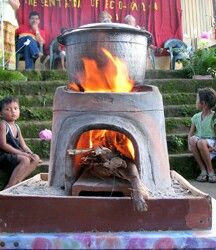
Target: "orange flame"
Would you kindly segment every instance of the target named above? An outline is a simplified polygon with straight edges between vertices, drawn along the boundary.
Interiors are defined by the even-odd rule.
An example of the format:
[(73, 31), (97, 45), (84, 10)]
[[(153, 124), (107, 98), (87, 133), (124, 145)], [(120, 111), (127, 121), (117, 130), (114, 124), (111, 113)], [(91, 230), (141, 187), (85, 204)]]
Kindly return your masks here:
[[(84, 72), (79, 76), (80, 85), (75, 83), (70, 83), (67, 88), (77, 91), (83, 90), (87, 92), (130, 92), (134, 85), (134, 81), (130, 79), (128, 74), (127, 67), (123, 61), (118, 58), (114, 56), (106, 49), (102, 48), (102, 50), (108, 60), (107, 64), (103, 67), (100, 68), (94, 60), (87, 58), (83, 58), (84, 68)], [(106, 147), (114, 151), (117, 151), (122, 154), (122, 155), (131, 159), (135, 159), (135, 153), (134, 148), (132, 143), (127, 136), (119, 132), (114, 131), (110, 130), (91, 130), (82, 134), (79, 139), (76, 147), (77, 149), (96, 148), (101, 146)], [(78, 168), (82, 156), (80, 155), (76, 155), (74, 161), (75, 159), (75, 164)]]
[[(117, 151), (123, 155), (124, 156), (134, 160), (135, 158), (135, 153), (133, 145), (130, 139), (125, 135), (119, 132), (114, 131), (110, 130), (91, 130), (82, 134), (79, 138), (76, 148), (79, 149), (94, 148), (101, 147), (105, 147), (110, 149), (114, 152)], [(75, 159), (76, 165), (78, 168), (81, 157), (82, 156), (76, 156)]]
[[(108, 59), (108, 63), (102, 68), (99, 68), (95, 60), (87, 58), (83, 58), (84, 68), (84, 72), (79, 76), (80, 83), (85, 92), (130, 92), (134, 85), (134, 81), (129, 78), (127, 67), (125, 63), (117, 57), (113, 56), (107, 49), (103, 48), (102, 49), (103, 52)], [(67, 88), (77, 91), (78, 89), (76, 83), (70, 83)]]

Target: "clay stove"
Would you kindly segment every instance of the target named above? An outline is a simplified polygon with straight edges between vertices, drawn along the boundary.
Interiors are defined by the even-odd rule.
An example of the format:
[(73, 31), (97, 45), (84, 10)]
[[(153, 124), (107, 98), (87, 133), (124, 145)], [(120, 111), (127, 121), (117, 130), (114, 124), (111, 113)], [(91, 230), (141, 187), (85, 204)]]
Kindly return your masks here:
[[(70, 85), (57, 88), (54, 99), (53, 110), (53, 120), (49, 175), (41, 175), (36, 178), (49, 183), (48, 189), (61, 190), (61, 194), (41, 195), (34, 195), (34, 191), (31, 195), (10, 195), (10, 192), (3, 192), (0, 196), (0, 217), (5, 222), (0, 224), (0, 232), (51, 232), (108, 231), (160, 230), (206, 229), (211, 227), (211, 198), (193, 187), (182, 177), (174, 171), (170, 171), (166, 140), (164, 112), (162, 98), (157, 87), (143, 85), (145, 71), (137, 77), (134, 71), (128, 75), (134, 74), (136, 86), (132, 87), (127, 93), (117, 92), (83, 92), (83, 86), (79, 84), (81, 79), (74, 73), (69, 72), (69, 80), (74, 82)], [(136, 166), (141, 181), (149, 191), (149, 196), (146, 200), (147, 206), (147, 211), (140, 211), (134, 210), (130, 195), (131, 188), (129, 183), (111, 182), (111, 186), (107, 180), (99, 180), (94, 190), (92, 178), (83, 185), (82, 181), (79, 181), (80, 173), (79, 165), (73, 156), (69, 155), (68, 151), (82, 149), (79, 145), (81, 135), (96, 130), (112, 131), (124, 135), (131, 143), (134, 153), (133, 160)], [(90, 32), (91, 41), (83, 37), (88, 30), (78, 30), (78, 40), (70, 37), (71, 32), (65, 34), (68, 55), (75, 53), (76, 60), (80, 61), (83, 56), (86, 40), (91, 49), (91, 55), (96, 62), (100, 58), (101, 42), (108, 49), (112, 48), (113, 38), (119, 35), (119, 27), (114, 27), (114, 37), (112, 27), (108, 26), (101, 30), (96, 27), (97, 38)], [(101, 195), (79, 195), (84, 191), (93, 191), (93, 194), (99, 191), (107, 191), (106, 188), (110, 186), (118, 192), (124, 193), (116, 197)], [(133, 36), (127, 35), (132, 31), (126, 26), (126, 36), (122, 36), (127, 40), (121, 41), (120, 47), (125, 43), (139, 48), (140, 44), (135, 40), (135, 45), (131, 43)], [(145, 44), (144, 56), (146, 54), (147, 38), (143, 39), (143, 35), (137, 30), (132, 30), (139, 38), (141, 34), (141, 45)], [(78, 71), (83, 71), (83, 65), (79, 63), (72, 67), (70, 59), (67, 65)], [(82, 46), (81, 52), (77, 54), (76, 48), (72, 52), (68, 41), (72, 46)], [(16, 203), (16, 215), (9, 213), (15, 201)], [(119, 53), (119, 46), (113, 54), (126, 55), (123, 53)], [(26, 209), (27, 202), (32, 209)], [(10, 190), (18, 188), (20, 184)], [(84, 141), (84, 145), (89, 145)]]
[(163, 105), (161, 96), (157, 88), (153, 86), (142, 86), (140, 92), (122, 93), (82, 93), (68, 90), (64, 87), (59, 87), (56, 92), (54, 100), (53, 113), (53, 126), (52, 130), (54, 135), (52, 142), (51, 152), (50, 185), (66, 188), (67, 193), (71, 193), (71, 186), (77, 179), (76, 167), (75, 163), (67, 153), (68, 149), (76, 149), (76, 144), (81, 134), (89, 130), (100, 129), (114, 130), (126, 135), (131, 141), (135, 149), (135, 159), (139, 174), (142, 181), (153, 194), (163, 194), (172, 193), (169, 165), (166, 141)]

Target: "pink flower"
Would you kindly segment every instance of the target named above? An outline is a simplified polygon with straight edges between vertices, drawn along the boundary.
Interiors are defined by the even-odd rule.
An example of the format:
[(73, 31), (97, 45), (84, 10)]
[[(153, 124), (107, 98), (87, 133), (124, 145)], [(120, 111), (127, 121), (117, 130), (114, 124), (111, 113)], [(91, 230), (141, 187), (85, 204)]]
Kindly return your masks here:
[(52, 137), (52, 131), (47, 129), (45, 129), (41, 131), (40, 130), (39, 137), (41, 140), (50, 141)]
[(201, 34), (201, 38), (208, 39), (209, 39), (209, 33), (207, 32), (202, 32)]

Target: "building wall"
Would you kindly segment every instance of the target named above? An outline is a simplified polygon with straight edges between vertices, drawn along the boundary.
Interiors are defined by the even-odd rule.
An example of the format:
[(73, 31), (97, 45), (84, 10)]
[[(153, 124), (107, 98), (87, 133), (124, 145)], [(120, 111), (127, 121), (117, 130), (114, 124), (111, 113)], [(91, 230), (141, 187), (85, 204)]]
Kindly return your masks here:
[(213, 25), (214, 21), (214, 15), (213, 4), (216, 0), (181, 0), (182, 12), (183, 31), (184, 37), (185, 42), (190, 43), (191, 41), (192, 45), (196, 45), (197, 38), (199, 39), (202, 32), (209, 32), (212, 39), (215, 38)]

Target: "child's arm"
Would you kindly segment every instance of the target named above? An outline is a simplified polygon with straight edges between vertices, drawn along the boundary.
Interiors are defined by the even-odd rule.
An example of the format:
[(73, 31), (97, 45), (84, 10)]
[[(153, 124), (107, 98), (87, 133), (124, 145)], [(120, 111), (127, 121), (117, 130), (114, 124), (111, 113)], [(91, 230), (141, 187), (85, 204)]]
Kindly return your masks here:
[[(214, 146), (209, 149), (209, 153), (210, 152), (216, 151), (216, 139), (215, 142)], [(216, 123), (214, 126), (215, 138), (216, 136)]]
[(18, 131), (19, 135), (18, 133), (20, 145), (24, 152), (28, 153), (33, 154), (33, 153), (30, 148), (29, 148), (25, 142), (25, 141), (22, 135), (20, 130)]
[(188, 139), (194, 135), (196, 130), (196, 128), (194, 124), (192, 124), (189, 131), (188, 135)]
[(22, 149), (28, 156), (29, 157), (33, 160), (35, 160), (35, 155), (28, 146), (27, 146), (23, 137), (20, 130), (18, 131), (19, 135), (18, 133), (20, 145)]
[(7, 152), (12, 154), (23, 155), (27, 156), (27, 154), (21, 150), (17, 149), (13, 147), (9, 144), (7, 143), (6, 138), (6, 124), (3, 122), (1, 122), (0, 125), (0, 148)]
[(196, 128), (194, 124), (192, 122), (192, 124), (189, 131), (188, 136), (188, 148), (190, 149), (189, 139), (195, 134)]

